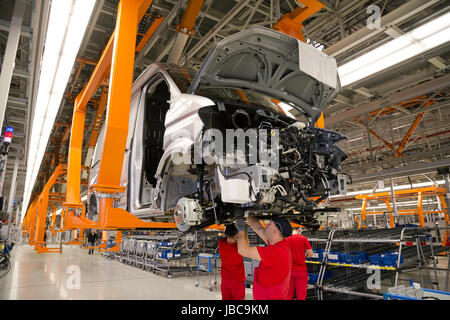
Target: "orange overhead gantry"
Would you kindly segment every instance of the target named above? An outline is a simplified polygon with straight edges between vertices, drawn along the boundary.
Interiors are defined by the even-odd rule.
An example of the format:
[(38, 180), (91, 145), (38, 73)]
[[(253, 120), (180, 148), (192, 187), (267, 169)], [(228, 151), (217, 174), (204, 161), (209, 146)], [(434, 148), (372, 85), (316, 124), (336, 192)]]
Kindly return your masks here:
[(300, 2), (305, 7), (300, 7), (300, 6), (293, 11), (284, 15), (278, 22), (273, 25), (273, 29), (298, 39), (305, 42), (305, 39), (302, 31), (303, 27), (303, 22), (317, 12), (322, 9), (325, 5), (317, 0), (301, 0)]
[[(432, 187), (418, 188), (394, 191), (395, 199), (410, 198), (417, 198), (417, 209), (397, 210), (397, 215), (418, 215), (420, 227), (424, 227), (425, 225), (424, 214), (430, 214), (443, 213), (446, 227), (448, 227), (449, 219), (447, 212), (447, 205), (444, 196), (446, 192), (446, 188), (433, 186)], [(390, 226), (391, 228), (395, 227), (394, 217), (390, 201), (392, 198), (391, 192), (379, 192), (381, 193), (376, 193), (364, 195), (358, 195), (354, 198), (363, 200), (361, 212), (361, 221), (359, 228), (366, 228), (366, 218), (368, 214), (383, 214), (387, 212), (389, 214)], [(423, 210), (423, 198), (429, 196), (437, 196), (440, 201), (442, 210), (426, 211)], [(384, 202), (389, 210), (387, 211), (377, 211), (367, 212), (366, 209), (369, 200), (374, 200)], [(448, 233), (446, 229), (443, 240), (441, 245), (445, 246), (447, 242)]]
[[(63, 224), (64, 229), (95, 228), (102, 230), (109, 230), (143, 228), (177, 228), (175, 223), (163, 223), (145, 222), (123, 209), (114, 207), (114, 202), (125, 189), (120, 183), (120, 179), (128, 127), (128, 121), (122, 121), (129, 118), (131, 91), (137, 30), (137, 26), (152, 1), (134, 0), (123, 0), (119, 3), (116, 27), (90, 79), (75, 101), (69, 150), (67, 188)], [(82, 216), (82, 204), (80, 196), (80, 182), (81, 160), (85, 112), (87, 103), (104, 79), (110, 76), (109, 83), (108, 103), (102, 154), (100, 160), (97, 184), (89, 186), (89, 189), (99, 197), (98, 222), (92, 221)]]

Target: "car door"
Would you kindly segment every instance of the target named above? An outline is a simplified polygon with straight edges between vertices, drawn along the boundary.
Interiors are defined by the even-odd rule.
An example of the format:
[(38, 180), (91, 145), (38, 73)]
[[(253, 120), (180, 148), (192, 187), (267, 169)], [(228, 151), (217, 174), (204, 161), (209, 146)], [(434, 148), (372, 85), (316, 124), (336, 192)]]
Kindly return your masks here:
[(155, 195), (156, 178), (155, 176), (159, 161), (163, 153), (163, 142), (165, 129), (164, 125), (166, 114), (170, 107), (170, 98), (171, 100), (170, 86), (163, 73), (156, 73), (143, 88), (137, 113), (133, 136), (131, 142), (128, 181), (130, 201), (130, 212), (150, 208)]

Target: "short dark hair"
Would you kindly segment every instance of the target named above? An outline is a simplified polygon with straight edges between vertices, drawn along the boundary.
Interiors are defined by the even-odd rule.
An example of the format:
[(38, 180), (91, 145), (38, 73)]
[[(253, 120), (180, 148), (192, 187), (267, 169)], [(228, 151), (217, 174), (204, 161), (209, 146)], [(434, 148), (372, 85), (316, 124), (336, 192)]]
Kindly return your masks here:
[(238, 231), (235, 225), (233, 224), (228, 224), (230, 225), (226, 225), (225, 231), (225, 235), (228, 237), (233, 237), (238, 234)]

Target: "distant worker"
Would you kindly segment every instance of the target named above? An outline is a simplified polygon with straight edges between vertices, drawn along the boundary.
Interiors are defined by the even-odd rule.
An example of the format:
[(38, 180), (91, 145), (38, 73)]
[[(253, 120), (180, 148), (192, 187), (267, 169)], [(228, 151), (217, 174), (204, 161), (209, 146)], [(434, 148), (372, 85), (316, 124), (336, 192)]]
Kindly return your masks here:
[(237, 240), (238, 238), (238, 231), (234, 224), (226, 225), (225, 233), (225, 237), (219, 240), (219, 244), (218, 244), (221, 261), (221, 286), (222, 300), (245, 300), (245, 275), (243, 257), (238, 252)]
[(290, 248), (292, 257), (292, 265), (290, 286), (289, 293), (289, 299), (293, 301), (295, 296), (297, 300), (305, 300), (307, 294), (308, 274), (306, 265), (305, 258), (309, 258), (313, 255), (313, 251), (308, 239), (304, 236), (297, 232), (285, 240)]
[(250, 226), (267, 245), (264, 247), (250, 247), (248, 243), (248, 237), (245, 231), (245, 223), (242, 219), (238, 219), (235, 223), (238, 230), (238, 252), (243, 256), (260, 261), (259, 266), (254, 270), (253, 289), (253, 296), (255, 300), (288, 300), (291, 270), (291, 250), (284, 239), (292, 234), (292, 228), (289, 222), (285, 218), (279, 217), (274, 217), (268, 222), (264, 228), (255, 217), (248, 217), (247, 221)]
[(90, 247), (89, 251), (88, 249), (88, 254), (93, 254), (95, 250), (90, 248), (94, 247), (98, 239), (98, 235), (93, 231), (91, 231), (91, 232), (88, 236), (88, 247)]

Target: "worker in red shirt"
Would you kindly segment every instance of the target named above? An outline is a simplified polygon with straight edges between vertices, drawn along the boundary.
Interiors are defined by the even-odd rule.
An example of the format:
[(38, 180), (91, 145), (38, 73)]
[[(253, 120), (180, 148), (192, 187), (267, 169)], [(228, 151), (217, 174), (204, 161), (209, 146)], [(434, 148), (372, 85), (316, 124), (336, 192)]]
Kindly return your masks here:
[(260, 261), (259, 266), (254, 270), (253, 289), (253, 296), (255, 300), (289, 300), (289, 291), (291, 267), (291, 252), (284, 239), (292, 234), (292, 228), (288, 221), (284, 218), (277, 217), (271, 218), (264, 228), (255, 217), (248, 217), (247, 221), (250, 226), (267, 245), (264, 247), (250, 247), (248, 243), (248, 237), (245, 231), (245, 223), (242, 219), (238, 219), (235, 224), (239, 232), (238, 245), (238, 251), (242, 256), (254, 259)]
[(307, 294), (308, 274), (306, 265), (305, 258), (309, 258), (313, 255), (313, 251), (311, 246), (307, 238), (300, 234), (294, 234), (285, 240), (291, 250), (292, 260), (291, 281), (290, 279), (289, 299), (293, 301), (295, 296), (297, 300), (305, 300)]
[(234, 224), (226, 225), (225, 233), (225, 237), (219, 240), (219, 252), (221, 260), (221, 286), (222, 300), (245, 300), (245, 275), (243, 257), (238, 252), (237, 240), (238, 238), (238, 231)]

